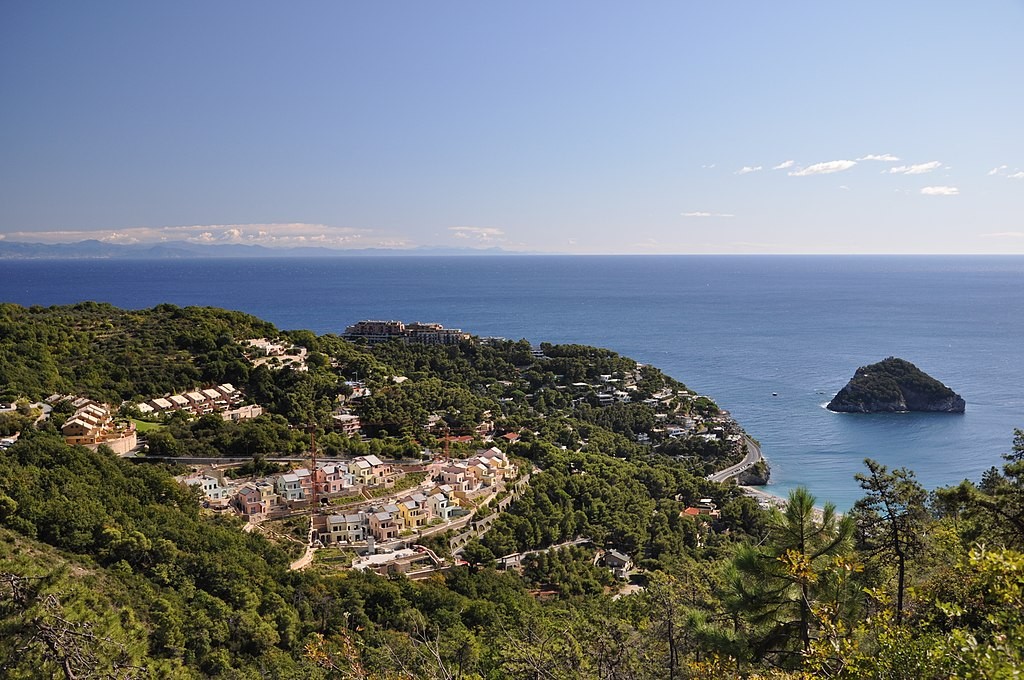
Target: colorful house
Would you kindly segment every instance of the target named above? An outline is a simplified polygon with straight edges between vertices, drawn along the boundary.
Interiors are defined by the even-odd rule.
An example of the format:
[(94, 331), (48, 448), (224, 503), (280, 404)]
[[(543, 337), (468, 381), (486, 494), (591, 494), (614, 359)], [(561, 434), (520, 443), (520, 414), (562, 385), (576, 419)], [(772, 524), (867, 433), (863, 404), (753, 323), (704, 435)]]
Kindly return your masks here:
[(369, 532), (377, 541), (389, 541), (397, 538), (401, 530), (401, 528), (396, 518), (391, 512), (383, 511), (370, 513), (368, 517)]

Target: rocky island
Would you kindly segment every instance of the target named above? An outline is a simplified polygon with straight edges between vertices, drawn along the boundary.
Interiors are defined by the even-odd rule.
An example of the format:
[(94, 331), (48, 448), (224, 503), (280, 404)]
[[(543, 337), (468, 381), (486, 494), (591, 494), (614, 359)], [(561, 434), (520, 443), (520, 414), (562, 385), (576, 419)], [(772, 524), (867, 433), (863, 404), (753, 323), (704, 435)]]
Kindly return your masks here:
[(827, 405), (827, 409), (838, 412), (867, 413), (916, 411), (927, 412), (963, 413), (965, 409), (965, 400), (944, 384), (928, 375), (910, 362), (894, 357), (890, 357), (880, 362), (858, 368), (854, 376)]

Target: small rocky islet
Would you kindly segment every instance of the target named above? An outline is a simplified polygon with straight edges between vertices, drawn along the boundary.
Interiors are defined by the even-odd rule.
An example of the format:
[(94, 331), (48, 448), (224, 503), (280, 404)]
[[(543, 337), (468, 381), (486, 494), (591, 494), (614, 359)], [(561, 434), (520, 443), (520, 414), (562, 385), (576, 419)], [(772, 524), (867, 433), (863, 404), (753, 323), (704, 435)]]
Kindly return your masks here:
[(879, 362), (858, 368), (854, 376), (825, 407), (834, 412), (857, 413), (924, 412), (965, 413), (966, 401), (950, 388), (921, 370), (909, 361), (894, 357), (890, 357)]

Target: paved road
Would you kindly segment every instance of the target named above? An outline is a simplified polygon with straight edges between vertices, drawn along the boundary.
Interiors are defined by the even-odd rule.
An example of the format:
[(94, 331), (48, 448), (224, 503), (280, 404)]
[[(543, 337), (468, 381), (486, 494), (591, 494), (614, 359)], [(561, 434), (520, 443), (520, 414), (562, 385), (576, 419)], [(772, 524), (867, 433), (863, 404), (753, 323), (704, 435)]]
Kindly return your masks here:
[(44, 420), (48, 419), (52, 410), (52, 406), (44, 402), (39, 402), (31, 405), (31, 407), (40, 409), (41, 413), (35, 421), (35, 425), (37, 426)]
[[(749, 468), (763, 458), (759, 446), (750, 437), (743, 435), (747, 448), (747, 454), (742, 462), (708, 476), (708, 480), (721, 483)], [(745, 494), (767, 505), (773, 506), (781, 510), (785, 509), (788, 499), (760, 488), (740, 485)], [(817, 520), (821, 521), (823, 514), (822, 508), (815, 506), (814, 510)]]
[[(184, 456), (176, 457), (143, 455), (138, 451), (124, 457), (143, 462), (166, 462), (187, 465), (225, 465), (244, 464), (253, 460), (254, 455), (208, 457), (192, 457)], [(263, 456), (266, 461), (278, 463), (307, 463), (311, 460), (308, 454), (301, 456), (283, 456), (271, 454)], [(427, 466), (433, 463), (433, 459), (393, 459), (379, 458), (383, 463), (402, 466), (419, 465)], [(318, 456), (317, 461), (324, 463), (350, 462), (353, 456), (337, 457)]]
[[(35, 419), (34, 423), (37, 427), (41, 422), (49, 417), (52, 410), (52, 406), (44, 402), (36, 402), (28, 405), (31, 408), (40, 410), (40, 415)], [(9, 412), (13, 413), (17, 411), (17, 406), (12, 402), (8, 407), (0, 408), (0, 411)]]
[(745, 434), (744, 439), (746, 445), (747, 453), (742, 462), (708, 476), (707, 480), (721, 483), (733, 477), (746, 470), (762, 459), (761, 450), (755, 441)]

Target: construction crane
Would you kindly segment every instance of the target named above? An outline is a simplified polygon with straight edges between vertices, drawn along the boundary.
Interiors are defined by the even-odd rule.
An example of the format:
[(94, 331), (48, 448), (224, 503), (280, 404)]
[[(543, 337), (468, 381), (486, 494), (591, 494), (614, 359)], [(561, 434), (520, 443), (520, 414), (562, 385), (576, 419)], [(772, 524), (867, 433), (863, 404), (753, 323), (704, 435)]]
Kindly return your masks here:
[(317, 469), (316, 464), (316, 442), (315, 438), (316, 432), (316, 424), (311, 421), (307, 426), (306, 430), (310, 435), (310, 476), (312, 484), (312, 506), (315, 512), (319, 507), (319, 493), (317, 477), (316, 473)]

